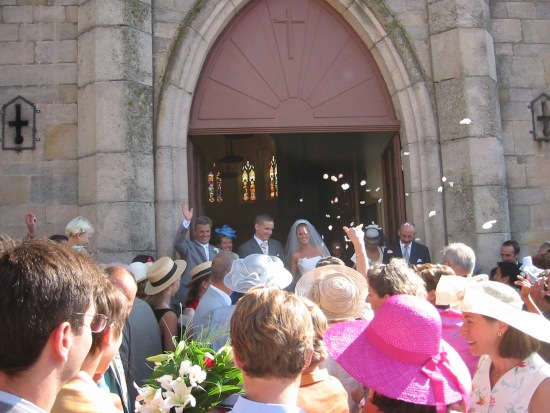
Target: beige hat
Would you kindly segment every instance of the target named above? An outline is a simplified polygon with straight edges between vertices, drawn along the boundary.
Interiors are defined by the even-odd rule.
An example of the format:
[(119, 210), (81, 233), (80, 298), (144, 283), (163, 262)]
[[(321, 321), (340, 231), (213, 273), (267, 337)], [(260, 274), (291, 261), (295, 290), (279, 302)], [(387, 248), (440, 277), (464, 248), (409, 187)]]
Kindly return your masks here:
[(455, 310), (483, 315), (501, 321), (518, 330), (538, 340), (550, 343), (550, 321), (541, 315), (528, 312), (522, 310), (523, 302), (518, 292), (508, 285), (495, 281), (489, 281), (484, 274), (483, 277), (472, 277), (446, 276), (442, 277), (437, 286), (436, 295), (436, 304), (449, 304)]
[(188, 288), (196, 282), (203, 279), (211, 274), (212, 261), (208, 261), (200, 264), (193, 268), (190, 273), (191, 278), (190, 282), (185, 285), (186, 288)]
[(146, 284), (144, 291), (147, 295), (154, 295), (166, 289), (181, 277), (187, 265), (186, 261), (182, 260), (173, 261), (170, 257), (162, 257), (154, 263), (152, 265), (147, 271), (147, 277), (148, 281)]
[(319, 306), (329, 321), (343, 320), (359, 318), (363, 316), (368, 307), (365, 301), (368, 293), (368, 285), (364, 276), (357, 271), (345, 266), (337, 265), (329, 265), (313, 269), (302, 276), (298, 281), (295, 288), (296, 295), (307, 297)]

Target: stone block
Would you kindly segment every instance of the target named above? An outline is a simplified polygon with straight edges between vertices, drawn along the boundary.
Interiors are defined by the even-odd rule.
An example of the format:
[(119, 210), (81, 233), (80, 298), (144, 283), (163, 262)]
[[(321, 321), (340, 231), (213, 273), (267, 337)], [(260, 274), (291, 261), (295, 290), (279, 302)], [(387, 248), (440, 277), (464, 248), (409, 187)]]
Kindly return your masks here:
[(53, 64), (45, 66), (28, 65), (22, 66), (0, 66), (0, 86), (13, 86), (18, 85), (25, 86), (51, 84), (67, 84), (76, 83), (77, 66), (73, 63), (67, 63), (65, 64)]
[(494, 44), (495, 52), (495, 56), (503, 55), (507, 56), (511, 56), (514, 54), (513, 51), (513, 46), (510, 44), (496, 43)]
[[(30, 180), (28, 176), (8, 176), (4, 175), (0, 177), (0, 205), (11, 205), (28, 204), (29, 202)], [(23, 223), (22, 218), (21, 221)]]
[(77, 124), (56, 124), (46, 132), (46, 135), (44, 145), (44, 159), (48, 160), (61, 159), (59, 160), (73, 159), (77, 159), (77, 144), (78, 140), (77, 131)]
[(65, 7), (61, 6), (56, 6), (51, 5), (44, 7), (33, 7), (33, 21), (36, 22), (57, 23), (64, 22), (66, 18), (66, 12)]
[(359, 35), (369, 49), (370, 49), (387, 34), (381, 23), (374, 15), (370, 9), (362, 2), (353, 2), (343, 14), (343, 16)]
[(54, 40), (54, 35), (55, 31), (54, 24), (50, 23), (38, 23), (36, 24), (27, 24), (19, 27), (19, 38), (23, 41), (41, 41)]
[(550, 36), (550, 23), (546, 20), (523, 20), (522, 25), (524, 41), (526, 43), (547, 43)]
[(77, 39), (78, 35), (77, 24), (72, 22), (70, 23), (60, 23), (56, 25), (56, 40), (70, 40)]
[(529, 232), (531, 229), (531, 225), (530, 208), (523, 206), (514, 206), (510, 205), (510, 225), (512, 233), (516, 234), (521, 233)]
[(506, 170), (507, 186), (509, 190), (516, 188), (525, 188), (527, 184), (526, 169), (524, 157), (520, 156), (505, 156), (505, 166)]
[(428, 2), (428, 12), (430, 29), (430, 33), (435, 34), (454, 29), (461, 28), (479, 28), (489, 30), (489, 8), (485, 1), (481, 0), (437, 0)]
[(528, 121), (513, 121), (514, 145), (515, 150), (515, 154), (519, 156), (524, 155), (536, 155), (536, 144), (533, 139), (532, 135), (528, 132), (532, 129), (532, 122)]
[(70, 104), (45, 104), (41, 105), (41, 122), (48, 124), (77, 124), (78, 120), (77, 115), (77, 106), (74, 102)]
[(377, 42), (371, 50), (372, 54), (380, 69), (384, 78), (390, 94), (392, 95), (397, 92), (407, 88), (412, 84), (408, 73), (399, 55), (392, 42), (386, 37), (385, 37), (378, 42)]
[(38, 204), (60, 203), (63, 204), (76, 204), (78, 201), (78, 178), (74, 175), (58, 175), (52, 176), (45, 175), (41, 176), (31, 176), (30, 193), (30, 202)]
[(508, 18), (508, 13), (506, 5), (507, 5), (506, 2), (503, 2), (499, 0), (490, 0), (490, 14), (493, 19), (506, 18)]
[(502, 108), (502, 119), (509, 120), (531, 120), (531, 113), (527, 106), (529, 102), (523, 102), (511, 101), (509, 102), (503, 102), (501, 106)]
[[(159, 37), (167, 39), (173, 39), (175, 36), (179, 27), (178, 25), (171, 23), (164, 23), (160, 22), (154, 24), (153, 28), (154, 38)], [(156, 50), (155, 48), (155, 52), (159, 52)]]
[(532, 2), (507, 2), (508, 17), (512, 18), (527, 19), (537, 19), (537, 13), (536, 4)]
[(522, 33), (521, 20), (515, 19), (495, 19), (492, 24), (494, 43), (514, 43), (522, 41)]
[(204, 39), (208, 43), (212, 44), (227, 24), (236, 13), (236, 9), (231, 0), (216, 0), (203, 3), (201, 8), (191, 23), (191, 27), (195, 29)]
[(95, 27), (122, 26), (127, 26), (147, 33), (151, 33), (152, 29), (151, 25), (152, 11), (150, 2), (145, 2), (138, 0), (90, 0), (79, 6), (79, 15), (78, 19), (79, 25), (79, 33), (87, 32)]
[(68, 222), (75, 217), (79, 215), (78, 209), (78, 205), (74, 204), (65, 205), (61, 204), (56, 204), (52, 205), (45, 205), (45, 222), (51, 224), (57, 224), (58, 228), (59, 228), (56, 233), (65, 234), (65, 227)]
[(550, 2), (537, 2), (537, 15), (539, 19), (544, 20), (550, 20)]
[(19, 30), (19, 25), (15, 24), (0, 24), (0, 39), (5, 42), (13, 41), (17, 41), (19, 37), (18, 38)]
[(544, 193), (541, 188), (519, 188), (515, 189), (508, 189), (509, 199), (509, 204), (514, 206), (519, 205), (529, 206), (532, 205), (539, 205), (544, 203)]
[[(496, 81), (488, 77), (470, 77), (472, 78), (457, 79), (436, 83), (436, 95), (438, 112), (440, 139), (444, 141), (469, 136), (501, 136), (501, 129), (498, 97)], [(472, 120), (471, 125), (460, 125), (460, 121), (466, 117)]]
[[(443, 171), (443, 175), (450, 181), (454, 182), (454, 186), (460, 185), (465, 186), (475, 185), (490, 186), (504, 185), (505, 179), (504, 159), (501, 140), (493, 137), (479, 138), (466, 138), (442, 142), (441, 147), (441, 154)], [(460, 157), (455, 155), (460, 153)]]
[(34, 44), (30, 42), (0, 42), (0, 65), (15, 65), (32, 64), (34, 61)]
[(407, 0), (406, 9), (408, 11), (419, 11), (426, 12), (426, 8), (427, 8), (425, 0)]
[(78, 21), (78, 6), (74, 5), (76, 6), (68, 6), (65, 8), (66, 18), (65, 16), (65, 21), (71, 23), (77, 23)]
[(6, 6), (2, 8), (3, 23), (33, 23), (33, 7), (29, 6)]
[(535, 88), (545, 84), (543, 59), (535, 57), (518, 57), (500, 56), (497, 58), (498, 62), (498, 74), (499, 84), (503, 87), (512, 87)]
[(547, 156), (532, 156), (530, 157), (526, 157), (526, 165), (527, 181), (529, 186), (535, 188), (543, 188), (549, 186), (547, 177), (550, 172), (550, 164)]
[[(170, 85), (166, 89), (162, 99), (159, 104), (157, 115), (157, 119), (156, 140), (155, 144), (156, 148), (163, 147), (185, 147), (185, 142), (187, 138), (187, 127), (180, 127), (180, 122), (188, 122), (188, 120), (178, 118), (178, 113), (189, 113), (192, 102), (192, 97), (177, 87)], [(179, 106), (180, 110), (175, 110), (175, 106)]]
[[(492, 38), (488, 32), (483, 29), (456, 29), (434, 35), (431, 36), (432, 55), (434, 80), (438, 81), (465, 76), (489, 76), (496, 80), (496, 71)], [(449, 50), (454, 51), (449, 54)], [(445, 59), (440, 57), (445, 55)]]
[(550, 56), (550, 44), (518, 44), (513, 46), (514, 55), (517, 57), (520, 56), (533, 56), (531, 57)]
[(77, 62), (77, 40), (66, 40), (64, 41), (50, 41), (38, 42), (36, 46), (36, 63), (48, 63), (71, 62)]
[(548, 212), (548, 207), (547, 203), (542, 205), (530, 206), (531, 220), (531, 228), (536, 228), (540, 230), (546, 230), (546, 231), (550, 230), (550, 215)]
[(78, 162), (78, 179), (79, 195), (78, 204), (82, 206), (85, 205), (92, 205), (96, 203), (98, 198), (97, 177), (97, 155), (92, 156), (81, 157)]

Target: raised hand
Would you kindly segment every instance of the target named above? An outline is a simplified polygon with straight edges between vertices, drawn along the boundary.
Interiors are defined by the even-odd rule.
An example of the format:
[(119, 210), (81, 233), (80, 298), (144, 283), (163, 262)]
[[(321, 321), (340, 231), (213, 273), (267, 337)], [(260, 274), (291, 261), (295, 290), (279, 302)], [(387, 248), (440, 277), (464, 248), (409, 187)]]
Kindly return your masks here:
[(29, 238), (34, 238), (36, 234), (36, 225), (37, 227), (36, 221), (37, 223), (36, 217), (33, 213), (29, 213), (25, 215), (25, 222), (28, 229), (28, 234)]
[(182, 213), (186, 221), (191, 222), (193, 215), (193, 208), (189, 208), (189, 205), (187, 201), (183, 201), (182, 204)]

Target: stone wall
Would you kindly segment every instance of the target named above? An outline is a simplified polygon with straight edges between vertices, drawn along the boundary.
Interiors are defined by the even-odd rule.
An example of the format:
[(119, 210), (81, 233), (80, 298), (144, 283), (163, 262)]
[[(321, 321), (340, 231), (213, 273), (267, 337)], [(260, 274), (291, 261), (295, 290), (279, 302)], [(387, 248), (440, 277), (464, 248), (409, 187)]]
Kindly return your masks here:
[[(0, 7), (0, 104), (5, 104), (19, 95), (36, 104), (41, 113), (37, 115), (37, 129), (36, 136), (40, 139), (35, 150), (15, 151), (0, 151), (0, 230), (16, 237), (24, 236), (26, 229), (23, 217), (26, 212), (34, 212), (38, 220), (38, 232), (42, 237), (57, 233), (64, 233), (65, 224), (78, 214), (77, 109), (77, 36), (78, 0), (57, 1), (55, 6), (47, 6), (48, 0), (25, 1), (5, 0)], [(23, 128), (24, 136), (30, 136), (30, 128)]]

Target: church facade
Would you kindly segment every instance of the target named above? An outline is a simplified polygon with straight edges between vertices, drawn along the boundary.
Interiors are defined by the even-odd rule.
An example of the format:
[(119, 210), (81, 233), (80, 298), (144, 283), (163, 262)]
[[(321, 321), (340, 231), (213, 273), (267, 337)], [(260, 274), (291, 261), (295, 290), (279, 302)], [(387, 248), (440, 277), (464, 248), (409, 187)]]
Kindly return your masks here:
[[(92, 245), (103, 261), (126, 260), (137, 254), (172, 255), (175, 230), (181, 223), (181, 200), (188, 200), (198, 178), (190, 149), (191, 135), (226, 133), (389, 132), (399, 134), (403, 178), (404, 218), (416, 224), (419, 238), (430, 247), (434, 258), (447, 242), (465, 242), (476, 250), (482, 268), (488, 270), (498, 258), (498, 245), (511, 237), (520, 243), (523, 255), (535, 254), (540, 243), (550, 238), (550, 143), (550, 103), (546, 104), (550, 90), (550, 1), (444, 0), (10, 0), (0, 2), (0, 102), (3, 106), (2, 150), (0, 154), (0, 231), (19, 237), (25, 233), (23, 215), (31, 211), (37, 215), (40, 235), (60, 233), (71, 218), (80, 214), (90, 219), (96, 228)], [(306, 61), (327, 69), (305, 93), (316, 72), (304, 70)], [(231, 83), (232, 70), (241, 75), (253, 66), (248, 82)], [(245, 116), (260, 107), (236, 96), (264, 103), (266, 111)], [(247, 88), (255, 77), (265, 80), (266, 87)], [(234, 109), (250, 107), (243, 115)], [(333, 46), (342, 37), (342, 47)], [(325, 64), (332, 49), (334, 57)]]

